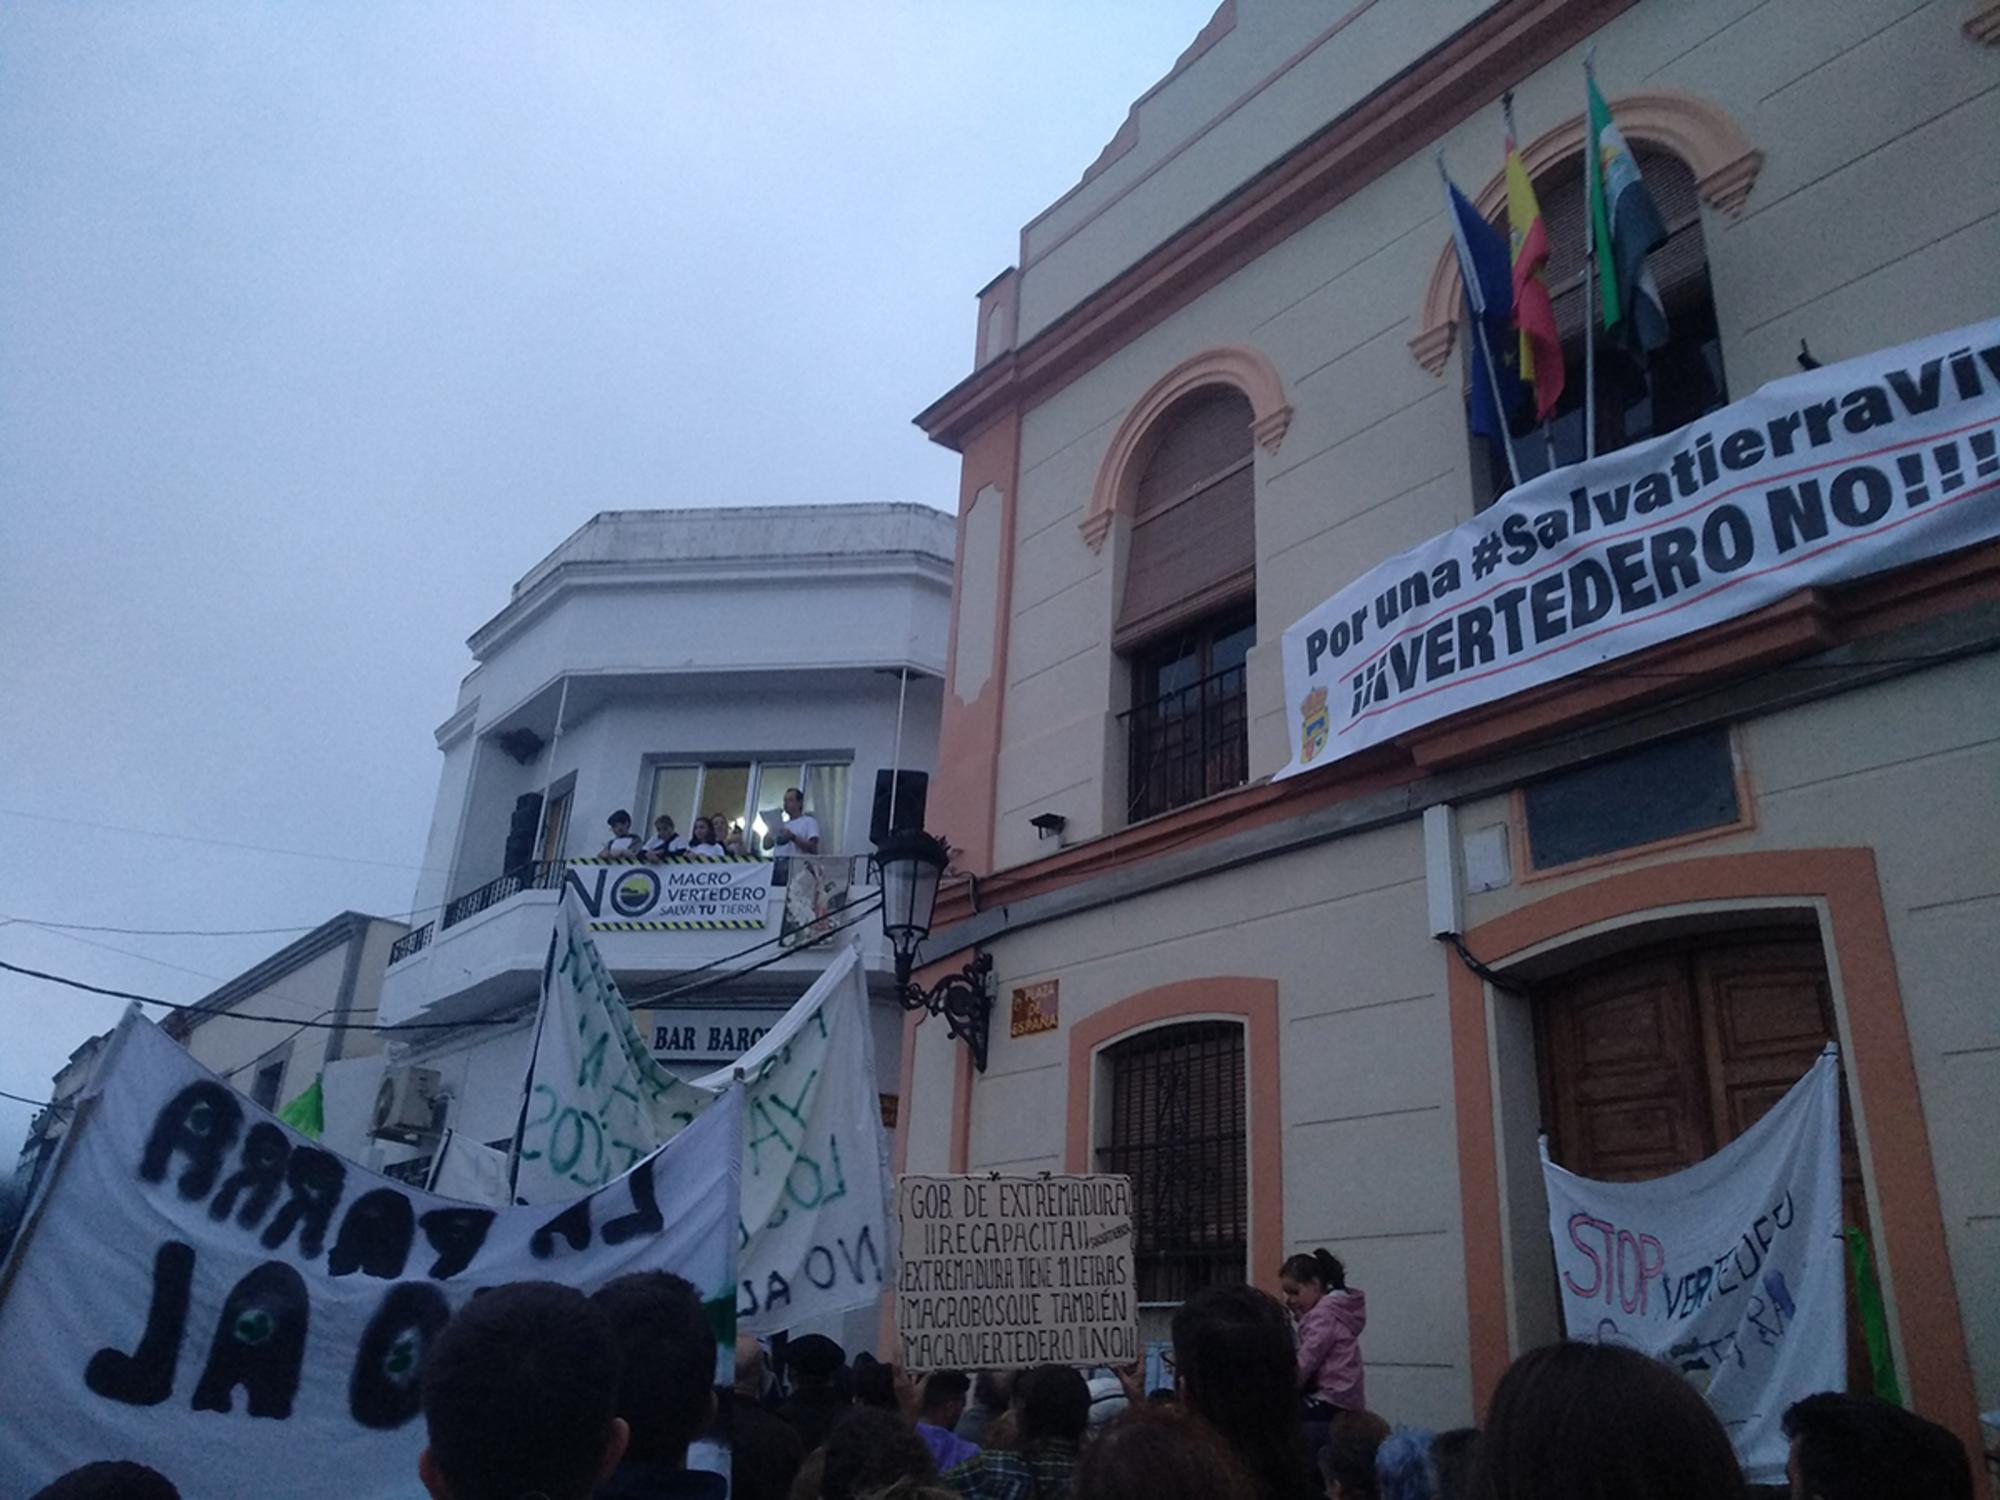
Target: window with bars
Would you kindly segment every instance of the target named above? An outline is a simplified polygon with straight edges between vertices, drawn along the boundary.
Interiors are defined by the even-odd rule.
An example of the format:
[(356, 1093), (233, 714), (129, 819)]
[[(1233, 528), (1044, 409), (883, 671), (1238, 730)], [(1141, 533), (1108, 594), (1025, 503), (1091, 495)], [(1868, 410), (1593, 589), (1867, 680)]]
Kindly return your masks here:
[(1245, 1029), (1234, 1021), (1199, 1021), (1150, 1030), (1106, 1050), (1109, 1102), (1107, 1138), (1096, 1153), (1101, 1171), (1129, 1175), (1133, 1183), (1137, 1288), (1141, 1303), (1178, 1303), (1206, 1285), (1240, 1282), (1246, 1278), (1248, 1233)]

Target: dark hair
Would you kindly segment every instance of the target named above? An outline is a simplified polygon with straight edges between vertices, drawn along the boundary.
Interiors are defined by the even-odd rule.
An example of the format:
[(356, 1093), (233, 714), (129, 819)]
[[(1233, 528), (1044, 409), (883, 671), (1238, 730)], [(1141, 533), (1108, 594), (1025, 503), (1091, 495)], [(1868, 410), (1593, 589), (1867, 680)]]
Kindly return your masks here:
[(144, 1464), (122, 1460), (104, 1460), (86, 1464), (59, 1477), (34, 1494), (31, 1500), (180, 1500), (179, 1490), (164, 1475)]
[(928, 1375), (923, 1385), (920, 1406), (925, 1411), (941, 1410), (952, 1402), (966, 1399), (972, 1384), (970, 1377), (961, 1371), (941, 1370)]
[(1204, 1420), (1179, 1408), (1135, 1404), (1105, 1424), (1085, 1450), (1078, 1466), (1073, 1493), (1095, 1500), (1253, 1500), (1254, 1493), (1247, 1473), (1231, 1450)]
[(1470, 1478), (1481, 1434), (1477, 1428), (1461, 1427), (1441, 1432), (1431, 1441), (1431, 1456), (1437, 1479), (1438, 1500), (1466, 1500), (1471, 1495)]
[(717, 1360), (717, 1343), (697, 1292), (684, 1278), (662, 1271), (643, 1271), (616, 1278), (590, 1297), (605, 1315), (622, 1350), (624, 1366), (617, 1394), (617, 1410), (632, 1429), (628, 1455), (636, 1460), (683, 1465), (688, 1446), (699, 1436), (709, 1418)]
[(865, 1352), (856, 1355), (852, 1369), (852, 1390), (854, 1402), (858, 1405), (876, 1408), (894, 1413), (900, 1410), (895, 1390), (893, 1368)]
[(1024, 1371), (1014, 1384), (1014, 1395), (1020, 1407), (1020, 1435), (1022, 1444), (1052, 1440), (1080, 1442), (1088, 1425), (1091, 1398), (1087, 1381), (1078, 1370), (1064, 1365), (1046, 1364)]
[(1962, 1443), (1948, 1429), (1875, 1396), (1826, 1392), (1805, 1397), (1786, 1410), (1781, 1421), (1784, 1434), (1795, 1442), (1797, 1468), (1808, 1489), (1827, 1500), (1894, 1495), (1912, 1500), (1970, 1500), (1974, 1493), (1972, 1471)]
[(606, 1316), (575, 1288), (548, 1282), (518, 1282), (478, 1293), (455, 1314), (428, 1352), (422, 1374), (422, 1400), (432, 1456), (458, 1500), (500, 1500), (539, 1490), (554, 1500), (586, 1497), (596, 1477), (615, 1411), (623, 1357)]
[(1728, 1436), (1704, 1398), (1669, 1367), (1628, 1348), (1568, 1341), (1533, 1350), (1516, 1360), (1500, 1381), (1489, 1406), (1473, 1470), (1471, 1492), (1483, 1500), (1736, 1500), (1744, 1493), (1742, 1476)]
[(974, 1380), (973, 1397), (977, 1404), (990, 1412), (999, 1413), (1009, 1405), (1014, 1377), (1014, 1372), (1007, 1370), (979, 1371)]
[(1282, 1278), (1301, 1283), (1310, 1281), (1320, 1284), (1325, 1290), (1343, 1290), (1346, 1286), (1346, 1275), (1343, 1263), (1323, 1247), (1310, 1252), (1295, 1254), (1282, 1263), (1279, 1274)]
[(1299, 1411), (1291, 1318), (1275, 1299), (1251, 1286), (1238, 1285), (1204, 1287), (1181, 1305), (1171, 1321), (1174, 1353), (1186, 1403), (1213, 1425), (1250, 1472), (1261, 1496), (1289, 1500), (1309, 1489)]
[(1376, 1461), (1380, 1447), (1392, 1431), (1389, 1422), (1371, 1411), (1342, 1411), (1331, 1422), (1328, 1441), (1320, 1456), (1320, 1469), (1329, 1489), (1337, 1485), (1342, 1500), (1371, 1500), (1378, 1492)]
[(607, 819), (607, 824), (614, 824), (622, 821), (628, 824), (632, 821), (629, 811), (625, 809), (620, 809), (611, 813)]
[(848, 1500), (905, 1480), (929, 1481), (938, 1478), (935, 1463), (927, 1446), (908, 1424), (889, 1412), (867, 1407), (856, 1407), (843, 1414), (831, 1428), (824, 1442), (820, 1500)]

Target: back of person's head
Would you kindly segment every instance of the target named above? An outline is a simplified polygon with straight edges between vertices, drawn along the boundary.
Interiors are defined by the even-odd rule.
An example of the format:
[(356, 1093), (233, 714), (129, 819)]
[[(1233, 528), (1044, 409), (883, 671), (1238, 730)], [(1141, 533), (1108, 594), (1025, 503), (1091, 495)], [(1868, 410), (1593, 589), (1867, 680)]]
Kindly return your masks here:
[(553, 1500), (583, 1500), (621, 1458), (628, 1434), (616, 1411), (623, 1356), (605, 1314), (577, 1289), (548, 1282), (519, 1282), (478, 1293), (458, 1311), (433, 1344), (424, 1362), (421, 1399), (430, 1439), (419, 1466), (426, 1487), (441, 1500), (507, 1500), (537, 1492)]
[(687, 1449), (706, 1427), (714, 1408), (713, 1387), (719, 1348), (696, 1289), (681, 1277), (662, 1271), (643, 1271), (619, 1277), (596, 1292), (591, 1299), (606, 1316), (623, 1353), (623, 1372), (618, 1389), (618, 1413), (630, 1427), (629, 1458), (674, 1466), (685, 1462)]
[(1019, 1435), (1022, 1445), (1051, 1441), (1080, 1442), (1088, 1425), (1091, 1401), (1088, 1383), (1080, 1372), (1070, 1366), (1050, 1364), (1033, 1367), (1016, 1378), (1014, 1396), (1019, 1415)]
[(795, 1386), (832, 1386), (845, 1362), (845, 1352), (838, 1343), (825, 1335), (809, 1334), (789, 1342), (786, 1351), (786, 1367)]
[(1431, 1457), (1437, 1480), (1438, 1500), (1467, 1500), (1472, 1492), (1470, 1488), (1471, 1469), (1476, 1455), (1480, 1434), (1478, 1428), (1462, 1427), (1439, 1433), (1431, 1442)]
[(1531, 1351), (1512, 1363), (1492, 1397), (1473, 1469), (1472, 1493), (1482, 1500), (1739, 1500), (1745, 1486), (1728, 1436), (1704, 1398), (1669, 1367), (1628, 1348), (1568, 1341)]
[(1373, 1500), (1378, 1493), (1377, 1454), (1391, 1434), (1390, 1424), (1376, 1413), (1365, 1411), (1343, 1411), (1336, 1416), (1330, 1425), (1327, 1444), (1319, 1456), (1322, 1473), (1332, 1500)]
[(1105, 1423), (1085, 1449), (1077, 1470), (1074, 1493), (1089, 1500), (1255, 1500), (1250, 1478), (1232, 1451), (1205, 1421), (1182, 1408), (1136, 1404)]
[(1432, 1432), (1426, 1429), (1405, 1429), (1394, 1432), (1380, 1444), (1376, 1457), (1376, 1480), (1380, 1500), (1438, 1500), (1437, 1476), (1431, 1458)]
[(902, 1481), (933, 1483), (938, 1479), (935, 1463), (927, 1446), (913, 1428), (892, 1413), (869, 1407), (856, 1407), (842, 1414), (829, 1430), (824, 1444), (820, 1488), (821, 1500), (854, 1500)]
[(890, 1412), (899, 1412), (893, 1367), (864, 1352), (856, 1355), (853, 1365), (853, 1400), (857, 1405), (875, 1408)]
[(120, 1460), (104, 1460), (90, 1463), (69, 1471), (35, 1493), (31, 1500), (180, 1500), (179, 1492), (173, 1483), (155, 1469), (136, 1462)]
[(973, 1387), (973, 1399), (976, 1404), (992, 1414), (1004, 1411), (1010, 1403), (1014, 1372), (1005, 1370), (992, 1371), (981, 1371), (975, 1377)]
[(1962, 1444), (1948, 1429), (1874, 1396), (1828, 1392), (1808, 1396), (1788, 1408), (1782, 1418), (1783, 1431), (1792, 1442), (1792, 1464), (1805, 1496), (1823, 1500), (1859, 1500), (1894, 1495), (1900, 1500), (1970, 1500), (1974, 1493), (1971, 1467)]
[(945, 1419), (941, 1425), (950, 1425), (964, 1409), (971, 1387), (971, 1378), (961, 1371), (943, 1370), (934, 1372), (925, 1379), (921, 1390), (920, 1411), (928, 1421), (932, 1417)]
[(1297, 1283), (1314, 1282), (1327, 1291), (1345, 1289), (1346, 1279), (1344, 1264), (1326, 1249), (1319, 1248), (1312, 1251), (1295, 1254), (1287, 1259), (1280, 1268), (1280, 1277)]
[(1279, 1302), (1255, 1288), (1241, 1284), (1203, 1288), (1178, 1308), (1172, 1322), (1174, 1358), (1184, 1401), (1216, 1428), (1250, 1472), (1262, 1495), (1292, 1497), (1309, 1489), (1299, 1417), (1291, 1319)]

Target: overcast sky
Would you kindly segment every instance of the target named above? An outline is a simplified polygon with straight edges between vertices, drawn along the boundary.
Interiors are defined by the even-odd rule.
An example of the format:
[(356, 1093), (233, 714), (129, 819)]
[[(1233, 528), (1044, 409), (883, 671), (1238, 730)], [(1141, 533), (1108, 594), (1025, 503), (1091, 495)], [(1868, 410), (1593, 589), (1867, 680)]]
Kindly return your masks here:
[[(179, 938), (32, 926), (304, 930), (349, 907), (390, 914), (408, 907), (436, 790), (434, 728), (451, 710), (469, 633), (503, 604), (511, 581), (602, 508), (886, 499), (955, 503), (956, 463), (908, 420), (970, 368), (974, 291), (1015, 258), (1018, 226), (1068, 188), (1207, 18), (1215, 0), (854, 0), (850, 3), (416, 3), (355, 5), (9, 0), (0, 24), (0, 959), (117, 988), (191, 1001), (296, 935)], [(39, 1100), (74, 1044), (116, 1020), (120, 1004), (0, 972), (0, 1090)], [(9, 1172), (32, 1109), (0, 1098), (0, 1177)]]

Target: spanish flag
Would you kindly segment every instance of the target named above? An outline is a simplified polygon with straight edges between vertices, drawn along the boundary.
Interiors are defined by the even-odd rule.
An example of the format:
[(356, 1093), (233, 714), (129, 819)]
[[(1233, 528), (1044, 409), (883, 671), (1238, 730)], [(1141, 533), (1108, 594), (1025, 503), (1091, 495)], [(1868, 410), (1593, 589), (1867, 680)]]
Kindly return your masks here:
[(1512, 257), (1513, 321), (1520, 338), (1520, 376), (1534, 387), (1537, 419), (1545, 423), (1555, 410), (1564, 387), (1564, 359), (1551, 300), (1542, 273), (1549, 254), (1549, 238), (1530, 179), (1511, 135), (1507, 137), (1505, 170)]

